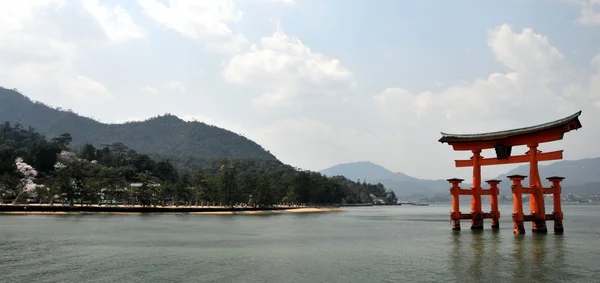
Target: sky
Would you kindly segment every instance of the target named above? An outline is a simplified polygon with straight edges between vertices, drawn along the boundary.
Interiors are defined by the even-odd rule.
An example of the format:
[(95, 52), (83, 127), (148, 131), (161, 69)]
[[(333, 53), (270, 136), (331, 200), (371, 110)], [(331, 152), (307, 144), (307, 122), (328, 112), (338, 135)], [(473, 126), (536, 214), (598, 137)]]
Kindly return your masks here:
[[(582, 129), (567, 133), (564, 140), (541, 145), (541, 151), (564, 149), (564, 158), (569, 160), (600, 156), (600, 0), (410, 1), (382, 0), (76, 0), (0, 0), (0, 85), (18, 90), (32, 99), (108, 123), (142, 120), (169, 113), (188, 121), (197, 120), (233, 131), (254, 140), (286, 163), (303, 169), (320, 170), (339, 163), (370, 161), (394, 171), (421, 178), (434, 179), (472, 176), (469, 168), (454, 168), (453, 160), (470, 158), (470, 153), (453, 151), (449, 145), (439, 143), (440, 132), (471, 133), (495, 131), (534, 125), (562, 118), (581, 110)], [(505, 165), (483, 167), (482, 176), (492, 178), (516, 166)], [(493, 151), (483, 151), (483, 157), (494, 157)], [(514, 148), (513, 153), (524, 153), (526, 148)]]

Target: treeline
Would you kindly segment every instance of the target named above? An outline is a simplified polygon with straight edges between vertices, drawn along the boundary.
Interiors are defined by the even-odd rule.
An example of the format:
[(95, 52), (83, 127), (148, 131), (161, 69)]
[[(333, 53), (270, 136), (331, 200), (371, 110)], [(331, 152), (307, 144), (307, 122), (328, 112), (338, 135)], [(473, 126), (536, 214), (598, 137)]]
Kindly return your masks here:
[(146, 154), (136, 152), (120, 142), (96, 147), (88, 143), (76, 151), (70, 150), (71, 136), (66, 134), (47, 140), (31, 128), (25, 129), (19, 124), (4, 123), (0, 128), (0, 191), (3, 203), (39, 202), (45, 203), (94, 204), (122, 204), (152, 206), (179, 205), (198, 206), (271, 206), (277, 204), (318, 205), (331, 205), (343, 203), (368, 203), (373, 201), (373, 197), (384, 199), (387, 203), (395, 203), (397, 199), (393, 192), (387, 190), (380, 184), (374, 185), (352, 181), (340, 176), (329, 178), (319, 173), (299, 170), (275, 160), (252, 159), (236, 160), (226, 158), (205, 160), (194, 171), (178, 170), (167, 158), (157, 161)]

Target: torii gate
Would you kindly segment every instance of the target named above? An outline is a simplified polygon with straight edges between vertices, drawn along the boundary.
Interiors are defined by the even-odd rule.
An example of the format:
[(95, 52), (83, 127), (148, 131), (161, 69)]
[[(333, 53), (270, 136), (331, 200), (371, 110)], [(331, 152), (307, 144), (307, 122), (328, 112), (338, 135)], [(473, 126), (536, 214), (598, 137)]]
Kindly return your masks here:
[[(473, 174), (472, 189), (461, 189), (459, 185), (464, 179), (447, 179), (451, 184), (452, 204), (451, 217), (453, 230), (460, 230), (460, 219), (472, 219), (471, 229), (483, 229), (483, 219), (492, 218), (492, 229), (499, 229), (498, 188), (499, 180), (487, 180), (491, 188), (483, 190), (481, 186), (481, 166), (520, 163), (530, 163), (529, 187), (522, 187), (521, 182), (527, 177), (519, 175), (508, 176), (512, 183), (514, 211), (513, 216), (514, 234), (525, 234), (523, 221), (532, 221), (532, 232), (547, 233), (546, 220), (554, 220), (554, 233), (563, 233), (562, 223), (563, 215), (561, 209), (561, 189), (560, 182), (565, 178), (555, 176), (547, 178), (553, 184), (551, 188), (543, 188), (539, 174), (538, 161), (562, 160), (562, 150), (543, 153), (538, 150), (538, 145), (542, 143), (562, 140), (565, 133), (582, 127), (578, 117), (582, 115), (580, 111), (570, 116), (551, 122), (534, 126), (504, 131), (478, 134), (453, 134), (443, 133), (438, 142), (450, 144), (455, 151), (471, 151), (474, 155), (468, 160), (455, 160), (455, 167), (473, 167)], [(459, 195), (471, 195), (471, 214), (460, 213), (459, 204)], [(544, 194), (553, 194), (554, 212), (550, 214), (545, 214)], [(490, 195), (491, 213), (483, 213), (481, 200), (481, 195)], [(530, 215), (523, 215), (522, 194), (530, 194)], [(523, 155), (511, 156), (512, 147), (526, 145), (530, 149)], [(496, 158), (483, 158), (480, 153), (486, 149), (495, 149)]]

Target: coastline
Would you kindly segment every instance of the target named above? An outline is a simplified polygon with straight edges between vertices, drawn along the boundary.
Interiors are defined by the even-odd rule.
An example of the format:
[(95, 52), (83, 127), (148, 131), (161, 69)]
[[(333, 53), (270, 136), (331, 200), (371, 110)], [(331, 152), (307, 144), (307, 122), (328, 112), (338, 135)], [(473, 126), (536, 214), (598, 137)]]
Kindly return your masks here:
[(72, 215), (95, 214), (118, 214), (122, 215), (149, 214), (200, 215), (262, 215), (277, 214), (300, 213), (316, 213), (345, 211), (348, 209), (341, 207), (305, 207), (277, 206), (265, 208), (243, 207), (218, 207), (214, 206), (200, 207), (177, 207), (173, 206), (157, 207), (127, 206), (102, 206), (96, 205), (84, 206), (46, 205), (33, 204), (23, 205), (8, 205), (2, 204), (0, 207), (0, 215)]

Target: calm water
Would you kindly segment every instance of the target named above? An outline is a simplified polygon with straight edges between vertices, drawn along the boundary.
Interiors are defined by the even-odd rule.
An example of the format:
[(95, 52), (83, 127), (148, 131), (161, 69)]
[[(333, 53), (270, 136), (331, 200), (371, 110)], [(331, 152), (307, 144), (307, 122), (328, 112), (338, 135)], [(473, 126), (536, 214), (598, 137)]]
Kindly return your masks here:
[[(529, 222), (525, 237), (514, 237), (510, 220), (511, 206), (501, 207), (502, 217), (501, 230), (496, 234), (488, 229), (479, 234), (466, 229), (459, 233), (451, 233), (448, 217), (449, 206), (414, 207), (409, 206), (351, 208), (346, 212), (264, 216), (240, 215), (234, 216), (174, 215), (0, 216), (0, 281), (7, 282), (312, 282), (600, 282), (600, 206), (565, 206), (565, 235), (531, 235)], [(469, 221), (463, 221), (463, 228), (469, 228)]]

